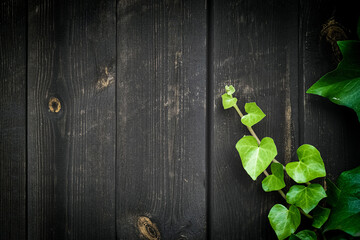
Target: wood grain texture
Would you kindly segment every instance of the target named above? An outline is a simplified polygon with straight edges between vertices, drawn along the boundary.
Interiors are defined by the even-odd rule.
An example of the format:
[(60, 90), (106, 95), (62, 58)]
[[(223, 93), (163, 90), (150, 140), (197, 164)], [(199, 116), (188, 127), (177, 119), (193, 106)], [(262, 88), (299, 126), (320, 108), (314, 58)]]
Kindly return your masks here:
[[(118, 105), (117, 194), (117, 227), (118, 239), (156, 239), (161, 236), (161, 239), (206, 239), (206, 170), (205, 166), (206, 158), (206, 55), (206, 9), (203, 1), (164, 1), (126, 0), (118, 2), (118, 96), (117, 101)], [(139, 221), (148, 227), (144, 233), (138, 225)], [(148, 225), (144, 219), (149, 219), (152, 223)], [(154, 224), (159, 231), (153, 228)]]
[[(337, 53), (336, 40), (354, 39), (356, 23), (360, 13), (359, 13), (354, 1), (326, 1), (320, 0), (315, 3), (312, 1), (301, 1), (300, 32), (300, 65), (300, 82), (299, 95), (302, 96), (301, 103), (302, 108), (300, 110), (303, 125), (301, 128), (301, 142), (311, 144), (317, 147), (321, 153), (325, 164), (328, 176), (334, 181), (342, 171), (349, 170), (359, 165), (360, 155), (360, 143), (357, 139), (360, 133), (360, 127), (355, 112), (345, 107), (339, 106), (322, 97), (305, 93), (307, 89), (326, 73), (334, 69), (337, 65), (336, 56)], [(333, 19), (338, 23), (332, 26), (329, 26), (327, 30), (322, 32), (329, 19)]]
[(298, 63), (298, 8), (297, 1), (281, 1), (227, 0), (225, 1), (213, 1), (212, 11), (213, 19), (212, 61), (211, 80), (213, 86), (211, 100), (211, 108), (213, 119), (211, 138), (211, 190), (210, 223), (211, 239), (276, 239), (275, 234), (271, 228), (267, 216), (272, 206), (277, 203), (286, 204), (278, 193), (264, 193), (261, 186), (262, 176), (255, 182), (245, 173), (235, 146), (236, 142), (244, 135), (249, 135), (248, 131), (240, 122), (239, 117), (234, 109), (224, 110), (222, 106), (221, 99), (226, 84), (232, 84), (237, 90), (234, 96), (238, 98), (238, 105), (242, 110), (246, 102), (257, 102), (258, 106), (267, 114), (266, 118), (253, 127), (260, 138), (267, 136), (272, 137), (277, 145), (278, 153), (277, 160), (283, 163), (288, 162), (295, 156), (295, 148), (298, 144), (298, 95), (297, 91)]
[(0, 239), (15, 240), (26, 239), (26, 43), (26, 2), (18, 0), (5, 0), (0, 3)]
[[(116, 1), (85, 0), (73, 1), (48, 0), (42, 1), (30, 1), (29, 15), (28, 108), (28, 164), (29, 168), (28, 189), (29, 239), (115, 239), (115, 131), (116, 127), (115, 102), (116, 26)], [(49, 110), (58, 108), (61, 103), (59, 112)]]
[(284, 164), (297, 159), (295, 150), (303, 143), (310, 143), (319, 149), (325, 162), (328, 175), (333, 181), (343, 171), (359, 166), (360, 143), (357, 139), (360, 133), (360, 125), (354, 112), (350, 109), (336, 105), (321, 97), (304, 93), (325, 73), (335, 68), (340, 56), (335, 44), (336, 40), (355, 39), (356, 22), (360, 14), (355, 1), (317, 0), (312, 1), (254, 0), (191, 1), (187, 0), (31, 0), (2, 0), (0, 7), (0, 239), (58, 240), (69, 239), (105, 239), (276, 239), (267, 217), (270, 208), (276, 203), (286, 204), (277, 193), (264, 193), (261, 187), (262, 175), (254, 183), (244, 170), (234, 144), (243, 136), (249, 134), (234, 110), (224, 110), (220, 101), (226, 84), (233, 84), (237, 90), (235, 96), (242, 111), (246, 102), (256, 102), (268, 116), (253, 128), (260, 137), (273, 137), (278, 148), (278, 160)]

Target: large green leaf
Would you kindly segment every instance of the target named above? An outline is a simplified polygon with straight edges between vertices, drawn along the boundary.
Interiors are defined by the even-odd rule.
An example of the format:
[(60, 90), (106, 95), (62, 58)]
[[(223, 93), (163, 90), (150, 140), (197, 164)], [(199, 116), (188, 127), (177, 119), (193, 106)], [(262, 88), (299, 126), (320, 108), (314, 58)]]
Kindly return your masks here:
[(325, 198), (326, 196), (325, 190), (323, 188), (320, 184), (310, 184), (310, 185), (306, 187), (302, 185), (296, 185), (292, 186), (286, 195), (286, 198), (287, 202), (301, 208), (306, 213), (308, 213), (317, 206), (321, 199)]
[(360, 237), (360, 166), (350, 171), (343, 172), (340, 176), (337, 181), (338, 188), (337, 193), (330, 197), (339, 199), (333, 199), (336, 203), (332, 210), (328, 221), (325, 226), (325, 231), (334, 230), (341, 230), (355, 237)]
[(250, 102), (252, 103), (246, 103), (245, 106), (245, 110), (248, 114), (242, 117), (241, 120), (242, 123), (247, 126), (250, 127), (261, 121), (266, 115), (263, 112), (256, 104), (255, 102)]
[(289, 210), (284, 206), (280, 204), (275, 204), (272, 208), (269, 213), (268, 217), (271, 225), (275, 232), (279, 240), (285, 239), (286, 238), (296, 231), (296, 230), (300, 224), (301, 220), (300, 212), (299, 212), (298, 208), (292, 205), (290, 206)]
[(307, 93), (319, 95), (325, 97), (329, 99), (333, 102), (337, 104), (349, 107), (355, 110), (358, 116), (360, 122), (360, 41), (348, 40), (346, 41), (341, 41), (337, 42), (341, 52), (343, 56), (343, 60), (341, 61), (336, 69), (328, 73), (321, 78), (312, 86), (308, 89)]
[(360, 166), (358, 167), (353, 169), (342, 173), (337, 180), (337, 185), (341, 192), (345, 192), (349, 194), (351, 194), (355, 196), (360, 197)]
[(277, 154), (277, 150), (275, 145), (273, 139), (266, 137), (262, 139), (260, 145), (259, 145), (254, 137), (250, 136), (245, 136), (239, 140), (236, 145), (236, 148), (239, 153), (243, 166), (246, 171), (254, 181), (255, 181), (258, 176), (268, 167)]
[(271, 166), (271, 170), (272, 174), (266, 177), (262, 182), (262, 187), (265, 192), (276, 191), (277, 191), (285, 187), (284, 176), (284, 172), (282, 164), (276, 163), (272, 163)]
[(325, 231), (334, 230), (336, 229), (341, 230), (353, 236), (360, 237), (360, 199), (354, 196), (345, 194), (340, 196), (337, 206), (333, 209), (328, 221), (325, 227)]
[(300, 162), (291, 162), (286, 165), (286, 170), (288, 174), (295, 182), (300, 183), (305, 183), (319, 177), (325, 177), (326, 173), (323, 161), (318, 150), (313, 146), (308, 144), (304, 144), (297, 149), (297, 154)]
[(308, 230), (304, 230), (302, 231), (301, 231), (296, 234), (292, 234), (289, 239), (290, 240), (315, 240), (317, 239), (316, 234), (315, 232)]
[(313, 217), (313, 221), (312, 226), (316, 228), (321, 228), (323, 224), (327, 221), (328, 218), (330, 213), (330, 209), (326, 208), (323, 208), (319, 206), (317, 206), (311, 213), (311, 214)]
[(335, 207), (340, 196), (341, 192), (341, 191), (331, 180), (327, 178), (326, 180), (327, 186), (327, 191), (326, 191), (328, 198), (327, 197), (327, 202), (330, 206)]

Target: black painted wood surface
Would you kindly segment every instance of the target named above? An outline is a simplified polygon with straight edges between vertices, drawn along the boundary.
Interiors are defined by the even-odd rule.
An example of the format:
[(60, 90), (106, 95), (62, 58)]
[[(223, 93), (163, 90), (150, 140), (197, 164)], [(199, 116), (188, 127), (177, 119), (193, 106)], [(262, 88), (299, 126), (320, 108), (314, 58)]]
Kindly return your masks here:
[[(118, 1), (117, 50), (117, 115), (117, 184), (116, 188), (117, 216), (117, 231), (119, 240), (139, 236), (139, 227), (149, 225), (148, 228), (140, 229), (140, 233), (152, 239), (160, 238), (165, 239), (205, 239), (206, 231), (206, 97), (207, 84), (206, 73), (207, 42), (206, 37), (206, 12), (203, 1)], [(145, 221), (150, 218), (151, 224)]]
[(26, 133), (26, 36), (27, 10), (25, 1), (17, 0), (5, 0), (0, 3), (0, 239), (25, 239), (26, 235)]
[(115, 239), (115, 167), (116, 119), (115, 109), (116, 47), (116, 1), (77, 1), (50, 0), (46, 1), (29, 1), (28, 58), (28, 239)]
[(233, 84), (237, 90), (236, 96), (241, 110), (246, 102), (256, 101), (268, 116), (253, 128), (261, 138), (267, 136), (274, 138), (279, 153), (277, 158), (282, 164), (297, 159), (296, 150), (303, 142), (316, 146), (322, 154), (330, 178), (334, 180), (341, 172), (359, 165), (360, 143), (356, 138), (360, 132), (360, 127), (355, 113), (351, 110), (334, 104), (320, 97), (306, 94), (306, 90), (325, 73), (333, 69), (341, 58), (335, 44), (336, 40), (353, 39), (358, 13), (354, 1), (316, 0), (293, 1), (227, 0), (218, 1), (100, 0), (5, 0), (0, 3), (0, 219), (0, 239), (258, 239), (276, 239), (267, 219), (268, 212), (275, 203), (285, 203), (277, 193), (264, 193), (261, 188), (262, 176), (254, 183), (244, 171), (234, 145), (244, 135), (248, 135), (247, 129), (242, 126), (235, 110), (222, 110), (221, 97), (225, 84)]

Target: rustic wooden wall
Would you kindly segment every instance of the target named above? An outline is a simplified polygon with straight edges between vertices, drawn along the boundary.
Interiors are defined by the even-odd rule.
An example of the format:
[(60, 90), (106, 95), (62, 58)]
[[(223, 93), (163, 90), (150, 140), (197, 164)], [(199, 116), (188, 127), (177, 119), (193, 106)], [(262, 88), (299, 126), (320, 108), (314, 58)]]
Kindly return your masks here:
[[(359, 165), (360, 143), (356, 138), (360, 132), (360, 126), (354, 111), (336, 105), (323, 98), (306, 94), (306, 90), (322, 75), (335, 67), (340, 56), (333, 47), (336, 40), (355, 37), (353, 32), (359, 15), (353, 1), (303, 0), (225, 0), (219, 1), (161, 0), (3, 0), (0, 7), (0, 239), (103, 239), (276, 239), (266, 216), (272, 205), (283, 200), (275, 193), (264, 193), (261, 188), (261, 178), (255, 183), (246, 175), (234, 146), (237, 140), (249, 132), (240, 123), (235, 111), (222, 109), (221, 97), (225, 84), (234, 84), (241, 109), (246, 102), (256, 101), (268, 116), (254, 128), (260, 137), (269, 136), (274, 139), (279, 151), (277, 159), (284, 163), (296, 159), (296, 148), (305, 142), (316, 146), (321, 152), (331, 179), (335, 179), (340, 172)], [(331, 18), (338, 23), (340, 31), (333, 31)]]

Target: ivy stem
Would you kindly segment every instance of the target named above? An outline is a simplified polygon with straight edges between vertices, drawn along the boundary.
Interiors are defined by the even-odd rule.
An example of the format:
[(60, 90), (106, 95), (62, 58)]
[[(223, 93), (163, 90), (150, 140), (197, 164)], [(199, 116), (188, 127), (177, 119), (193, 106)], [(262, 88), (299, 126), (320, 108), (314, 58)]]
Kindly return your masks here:
[[(250, 133), (256, 140), (259, 145), (260, 145), (261, 142), (256, 134), (252, 128), (253, 127), (246, 126)], [(240, 110), (236, 104), (235, 103), (234, 107), (241, 119), (244, 116), (242, 112)], [(300, 212), (306, 217), (312, 219), (313, 217), (311, 215), (307, 214), (300, 208), (299, 207)], [(278, 190), (279, 194), (286, 200), (286, 196), (284, 192), (282, 190)], [(282, 165), (284, 170), (285, 170), (285, 166), (275, 159), (273, 159), (272, 162), (281, 164)], [(264, 176), (269, 176), (269, 174), (266, 169), (262, 172), (266, 175)], [(310, 182), (306, 182), (307, 185), (310, 185)]]
[(306, 217), (310, 219), (314, 219), (313, 218), (311, 215), (307, 214), (300, 208), (298, 208), (302, 214)]
[[(259, 145), (260, 145), (261, 142), (256, 134), (252, 128), (253, 127), (246, 126), (251, 134), (256, 140)], [(241, 119), (244, 115), (243, 114), (240, 110), (237, 105), (234, 105), (234, 107)], [(277, 163), (282, 165), (284, 170), (286, 171), (286, 170), (285, 166), (274, 158), (272, 161), (272, 162)], [(308, 185), (312, 184), (309, 182), (304, 183), (307, 185)]]
[[(256, 134), (252, 128), (253, 127), (246, 126), (249, 131), (251, 134), (256, 140), (259, 145), (260, 145), (261, 142)], [(242, 112), (240, 110), (237, 105), (234, 105), (234, 107), (241, 119), (244, 116)], [(281, 164), (282, 165), (284, 170), (285, 170), (285, 166), (275, 159), (273, 159), (272, 162)]]

